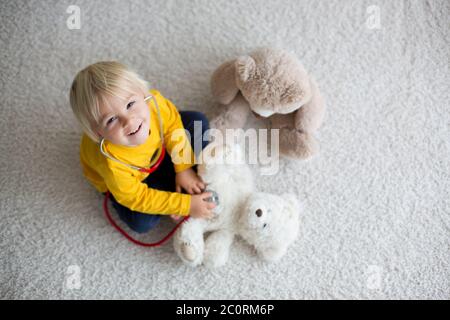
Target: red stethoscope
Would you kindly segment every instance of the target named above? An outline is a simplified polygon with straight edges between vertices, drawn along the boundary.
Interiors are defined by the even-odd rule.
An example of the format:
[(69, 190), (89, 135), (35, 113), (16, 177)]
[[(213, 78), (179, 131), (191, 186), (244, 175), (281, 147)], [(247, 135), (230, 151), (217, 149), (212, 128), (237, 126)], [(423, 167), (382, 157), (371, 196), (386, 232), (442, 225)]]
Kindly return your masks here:
[[(125, 163), (115, 158), (104, 150), (104, 138), (101, 139), (100, 144), (100, 150), (103, 155), (108, 158), (112, 160), (128, 167), (136, 170), (140, 172), (148, 173), (152, 173), (157, 170), (160, 165), (165, 157), (166, 151), (164, 146), (163, 125), (161, 118), (160, 111), (158, 104), (156, 100), (153, 95), (150, 95), (143, 100), (145, 101), (151, 99), (153, 100), (157, 110), (158, 119), (160, 128), (160, 132), (161, 146), (158, 153), (158, 156), (154, 158), (155, 160), (151, 161), (149, 167), (141, 167)], [(104, 211), (107, 218), (114, 228), (127, 238), (130, 241), (138, 245), (147, 247), (151, 247), (160, 246), (170, 238), (182, 223), (189, 219), (189, 216), (183, 218), (164, 238), (157, 242), (151, 243), (147, 243), (137, 240), (132, 237), (115, 222), (112, 218), (108, 209), (107, 204), (109, 196), (109, 190), (105, 194), (103, 205)]]

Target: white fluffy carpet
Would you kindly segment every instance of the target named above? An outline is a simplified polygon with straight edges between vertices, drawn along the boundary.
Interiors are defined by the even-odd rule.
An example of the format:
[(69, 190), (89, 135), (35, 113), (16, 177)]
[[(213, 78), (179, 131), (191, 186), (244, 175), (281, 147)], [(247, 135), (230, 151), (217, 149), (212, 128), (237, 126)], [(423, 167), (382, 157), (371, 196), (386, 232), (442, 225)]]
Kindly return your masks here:
[[(377, 299), (450, 299), (450, 212), (449, 29), (450, 6), (448, 1), (169, 1), (126, 2), (122, 1), (10, 1), (0, 2), (1, 151), (0, 160), (1, 259), (0, 297), (4, 299), (85, 299), (90, 298), (211, 299)], [(275, 46), (294, 51), (318, 81), (327, 102), (328, 111), (325, 123), (320, 131), (321, 153), (311, 161), (298, 163), (282, 160), (277, 176), (257, 176), (259, 190), (278, 193), (293, 191), (303, 200), (306, 209), (302, 216), (301, 237), (278, 264), (263, 264), (242, 240), (235, 243), (227, 266), (214, 271), (204, 268), (192, 269), (182, 265), (170, 244), (157, 249), (146, 249), (130, 244), (110, 226), (103, 216), (101, 198), (82, 177), (78, 159), (80, 132), (71, 113), (68, 98), (69, 87), (76, 71), (98, 60), (116, 59), (132, 66), (182, 110), (193, 109), (212, 115), (216, 106), (210, 94), (209, 79), (214, 69), (225, 60), (261, 46)], [(66, 9), (73, 4), (80, 6), (81, 29), (68, 30)], [(159, 239), (173, 224), (165, 222), (160, 230), (145, 236), (145, 240)], [(377, 9), (381, 17), (377, 28)]]

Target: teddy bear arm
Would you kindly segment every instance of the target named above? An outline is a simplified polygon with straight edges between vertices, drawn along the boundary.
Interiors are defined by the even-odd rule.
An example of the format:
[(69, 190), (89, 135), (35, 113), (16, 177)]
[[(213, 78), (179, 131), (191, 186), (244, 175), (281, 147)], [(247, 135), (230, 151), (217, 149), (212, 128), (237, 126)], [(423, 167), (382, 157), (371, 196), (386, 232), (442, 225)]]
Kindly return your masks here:
[(310, 84), (312, 92), (312, 96), (311, 100), (304, 105), (299, 109), (295, 113), (294, 125), (296, 129), (302, 132), (306, 132), (311, 133), (317, 130), (322, 124), (325, 112), (325, 105), (316, 82), (312, 77), (310, 80)]
[(242, 128), (247, 121), (250, 111), (248, 104), (242, 96), (239, 94), (230, 105), (226, 109), (222, 110), (218, 116), (211, 121), (211, 128), (219, 129), (220, 130)]
[(213, 95), (218, 102), (224, 105), (228, 105), (235, 97), (238, 93), (239, 90), (236, 84), (235, 77), (235, 60), (231, 61), (228, 61), (219, 66), (214, 72), (211, 78), (211, 90)]
[(233, 241), (234, 237), (234, 233), (229, 230), (222, 229), (222, 230), (215, 231), (209, 235), (205, 242), (204, 262), (206, 266), (214, 268), (219, 267), (223, 265), (227, 262), (231, 245)]

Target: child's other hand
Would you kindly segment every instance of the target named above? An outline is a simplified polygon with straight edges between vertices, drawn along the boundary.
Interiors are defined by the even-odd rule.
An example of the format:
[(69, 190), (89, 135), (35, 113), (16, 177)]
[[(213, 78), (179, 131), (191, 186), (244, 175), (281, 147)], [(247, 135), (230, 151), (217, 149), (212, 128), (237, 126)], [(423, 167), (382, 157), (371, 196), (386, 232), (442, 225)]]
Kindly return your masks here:
[(200, 194), (206, 187), (204, 183), (201, 179), (195, 172), (191, 167), (189, 169), (176, 173), (175, 183), (176, 187), (176, 192), (181, 193), (183, 188), (188, 194)]
[(189, 213), (191, 217), (196, 218), (200, 218), (209, 219), (213, 217), (214, 215), (212, 211), (216, 206), (216, 204), (215, 203), (206, 201), (206, 199), (212, 196), (212, 192), (206, 192), (196, 195), (192, 195), (191, 200), (190, 210)]
[(177, 222), (181, 220), (182, 216), (173, 214), (174, 215), (170, 215), (170, 218), (175, 222)]

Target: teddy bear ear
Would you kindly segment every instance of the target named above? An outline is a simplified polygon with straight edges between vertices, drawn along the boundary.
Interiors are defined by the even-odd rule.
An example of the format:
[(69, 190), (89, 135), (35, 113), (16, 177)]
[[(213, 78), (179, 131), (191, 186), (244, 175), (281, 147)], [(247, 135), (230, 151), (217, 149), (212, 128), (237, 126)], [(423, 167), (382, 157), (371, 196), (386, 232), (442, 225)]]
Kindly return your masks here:
[(237, 59), (235, 64), (236, 64), (237, 75), (241, 81), (245, 83), (254, 73), (256, 68), (256, 63), (254, 59), (252, 57), (248, 56), (242, 56)]
[(270, 262), (274, 262), (277, 261), (286, 253), (287, 249), (287, 245), (280, 245), (278, 246), (274, 246), (266, 248), (260, 249), (259, 252), (260, 256), (265, 260)]
[(288, 209), (290, 215), (299, 214), (302, 210), (303, 209), (302, 205), (299, 201), (296, 195), (292, 194), (287, 194), (283, 196), (283, 197), (286, 202), (286, 206)]
[(211, 87), (212, 93), (216, 100), (221, 104), (226, 105), (230, 103), (235, 98), (239, 91), (235, 81), (236, 73), (235, 60), (231, 60), (233, 61), (228, 61), (219, 66), (214, 72), (211, 78)]

